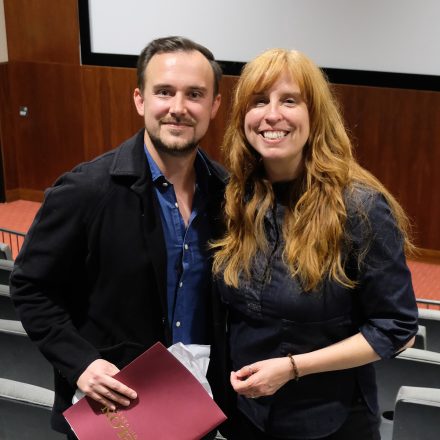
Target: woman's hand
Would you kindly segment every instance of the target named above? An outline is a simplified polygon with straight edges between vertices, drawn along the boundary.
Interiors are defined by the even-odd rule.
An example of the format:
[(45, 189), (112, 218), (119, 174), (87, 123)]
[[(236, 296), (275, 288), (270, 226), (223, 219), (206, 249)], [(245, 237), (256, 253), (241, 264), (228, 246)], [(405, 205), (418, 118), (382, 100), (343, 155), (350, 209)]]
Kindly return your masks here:
[(287, 357), (275, 358), (260, 361), (244, 367), (235, 372), (231, 372), (230, 379), (232, 386), (237, 393), (243, 395), (248, 398), (255, 398), (272, 395), (286, 383), (294, 377), (294, 373), (290, 359)]
[[(380, 358), (360, 332), (330, 346), (307, 353), (295, 354), (294, 358), (301, 377), (311, 374), (353, 368), (379, 360)], [(238, 371), (231, 373), (231, 384), (236, 392), (249, 398), (254, 398), (272, 395), (287, 382), (294, 378), (295, 374), (289, 357), (281, 357), (260, 361), (244, 367)], [(404, 348), (411, 345), (411, 340)]]

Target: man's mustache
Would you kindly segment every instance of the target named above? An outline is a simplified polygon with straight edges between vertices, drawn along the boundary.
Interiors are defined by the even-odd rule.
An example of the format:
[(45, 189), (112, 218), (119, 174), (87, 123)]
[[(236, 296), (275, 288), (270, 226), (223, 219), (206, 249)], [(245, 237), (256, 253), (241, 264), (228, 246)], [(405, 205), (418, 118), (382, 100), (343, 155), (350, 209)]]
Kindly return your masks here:
[(168, 118), (164, 118), (160, 120), (161, 125), (162, 124), (171, 124), (180, 125), (193, 126), (195, 125), (195, 121), (192, 119), (182, 119)]

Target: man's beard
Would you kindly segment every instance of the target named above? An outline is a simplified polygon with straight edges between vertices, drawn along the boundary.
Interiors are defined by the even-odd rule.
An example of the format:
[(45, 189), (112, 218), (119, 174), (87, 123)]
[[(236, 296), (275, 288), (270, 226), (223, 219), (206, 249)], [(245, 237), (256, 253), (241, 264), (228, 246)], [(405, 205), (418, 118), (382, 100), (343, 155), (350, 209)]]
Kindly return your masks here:
[(198, 141), (193, 140), (183, 145), (172, 145), (164, 143), (161, 139), (147, 132), (152, 143), (156, 150), (163, 153), (176, 157), (183, 157), (188, 155), (192, 153), (196, 149), (198, 145)]

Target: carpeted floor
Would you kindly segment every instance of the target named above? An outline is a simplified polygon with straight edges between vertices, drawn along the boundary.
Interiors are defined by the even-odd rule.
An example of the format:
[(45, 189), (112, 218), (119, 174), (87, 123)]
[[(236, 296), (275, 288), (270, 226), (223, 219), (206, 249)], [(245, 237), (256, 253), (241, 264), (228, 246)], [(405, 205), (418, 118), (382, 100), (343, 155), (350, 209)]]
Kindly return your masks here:
[(19, 200), (9, 203), (0, 203), (0, 228), (4, 228), (20, 232), (26, 233), (30, 226), (35, 216), (35, 215), (41, 204), (37, 202)]
[(416, 261), (408, 261), (408, 265), (411, 271), (414, 290), (417, 298), (440, 300), (440, 264), (428, 263)]
[[(21, 233), (26, 233), (30, 226), (35, 216), (35, 215), (41, 204), (37, 202), (19, 200), (9, 203), (0, 203), (0, 228), (6, 229)], [(3, 231), (0, 231), (0, 241), (9, 245), (12, 250), (13, 257), (15, 258), (23, 241), (23, 237), (17, 236), (13, 234), (9, 234)]]
[[(440, 300), (440, 264), (428, 263), (416, 261), (409, 261), (408, 264), (412, 273), (414, 289), (417, 297), (419, 298)], [(21, 200), (9, 203), (0, 203), (0, 228), (10, 229), (19, 232), (26, 233), (31, 224), (36, 213), (41, 203)], [(16, 244), (12, 243), (14, 257), (17, 253)], [(0, 241), (2, 241), (2, 236), (0, 231)]]

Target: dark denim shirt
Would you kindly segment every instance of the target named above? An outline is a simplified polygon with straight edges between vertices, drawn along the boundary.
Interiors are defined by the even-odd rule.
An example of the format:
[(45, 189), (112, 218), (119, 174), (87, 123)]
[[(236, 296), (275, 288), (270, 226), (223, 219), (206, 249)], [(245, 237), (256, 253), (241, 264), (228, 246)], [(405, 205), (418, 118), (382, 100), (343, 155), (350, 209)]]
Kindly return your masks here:
[(179, 210), (173, 186), (165, 177), (145, 147), (146, 153), (154, 184), (155, 191), (160, 207), (162, 224), (166, 246), (167, 256), (167, 288), (168, 322), (170, 323), (173, 343), (180, 342), (187, 344), (206, 344), (208, 340), (207, 324), (209, 293), (210, 267), (207, 243), (211, 235), (210, 224), (206, 211), (208, 193), (207, 188), (207, 180), (210, 172), (201, 154), (197, 154), (195, 164), (197, 179), (191, 215), (186, 227)]
[[(403, 243), (388, 205), (383, 197), (370, 191), (358, 189), (346, 201), (348, 214), (347, 229), (348, 234), (346, 270), (357, 283), (355, 289), (349, 289), (327, 278), (315, 292), (304, 292), (298, 279), (291, 277), (282, 257), (284, 246), (282, 224), (286, 207), (279, 200), (273, 210), (267, 212), (265, 219), (266, 234), (269, 245), (267, 252), (258, 252), (252, 267), (250, 279), (240, 276), (239, 289), (230, 288), (219, 280), (218, 287), (224, 302), (228, 305), (230, 320), (230, 352), (233, 371), (260, 360), (313, 351), (330, 345), (361, 332), (379, 356), (390, 359), (417, 331), (417, 309), (410, 276), (403, 251)], [(238, 395), (238, 408), (257, 426), (270, 435), (289, 438), (318, 438), (335, 432), (343, 423), (356, 393), (362, 394), (372, 412), (377, 412), (377, 402), (374, 370), (372, 364), (361, 367), (306, 376), (297, 381), (290, 381), (272, 396), (252, 400)], [(365, 246), (368, 250), (359, 267), (357, 255)], [(356, 208), (360, 203), (367, 216), (364, 220)]]

